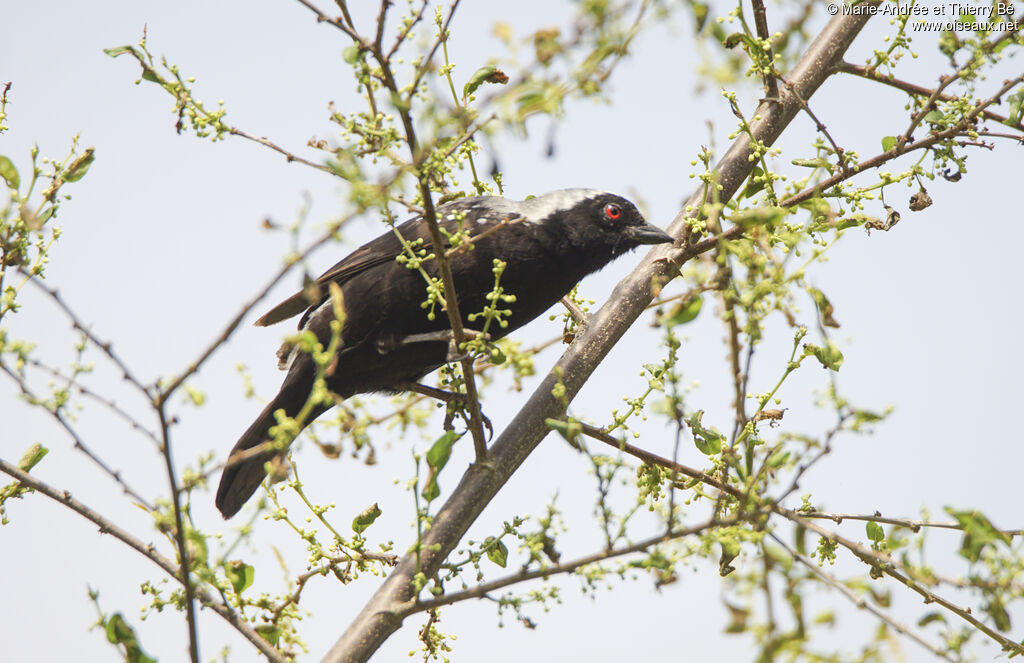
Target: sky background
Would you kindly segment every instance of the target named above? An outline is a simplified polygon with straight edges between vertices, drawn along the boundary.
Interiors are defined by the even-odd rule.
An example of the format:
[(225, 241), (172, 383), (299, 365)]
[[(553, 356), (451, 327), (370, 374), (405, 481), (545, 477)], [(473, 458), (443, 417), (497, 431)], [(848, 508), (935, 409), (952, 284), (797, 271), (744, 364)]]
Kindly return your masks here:
[[(311, 226), (321, 227), (343, 211), (338, 181), (238, 138), (215, 144), (175, 134), (171, 99), (153, 84), (132, 85), (140, 73), (133, 60), (108, 58), (101, 49), (136, 42), (147, 26), (150, 49), (197, 78), (196, 95), (209, 105), (224, 99), (230, 123), (315, 159), (303, 145), (312, 135), (331, 135), (326, 104), (355, 99), (341, 51), (348, 41), (296, 2), (7, 3), (0, 19), (0, 82), (13, 81), (1, 149), (25, 174), (32, 144), (44, 155), (63, 157), (74, 134), (96, 149), (96, 162), (60, 211), (64, 234), (52, 253), (47, 282), (147, 381), (177, 372), (197, 355), (278, 268), (289, 237), (259, 229), (264, 218), (291, 224), (305, 206)], [(1005, 142), (992, 151), (973, 151), (961, 183), (927, 182), (934, 206), (916, 214), (905, 207), (912, 190), (894, 188), (891, 203), (904, 214), (891, 233), (850, 233), (809, 276), (835, 304), (845, 362), (838, 378), (844, 394), (866, 408), (896, 407), (891, 418), (871, 437), (845, 438), (801, 485), (823, 508), (915, 518), (923, 506), (939, 516), (945, 504), (981, 509), (1001, 527), (1021, 527), (1019, 476), (1024, 459), (1016, 416), (1019, 400), (1021, 311), (1011, 284), (1019, 280), (1019, 188), (1023, 148)], [(709, 141), (722, 153), (735, 123), (718, 91), (697, 92), (700, 57), (689, 19), (682, 16), (643, 35), (610, 81), (611, 104), (572, 101), (556, 130), (554, 156), (546, 157), (551, 122), (533, 119), (524, 138), (504, 136), (496, 144), (508, 196), (516, 198), (571, 186), (601, 187), (637, 199), (651, 222), (664, 228), (693, 189), (691, 159)], [(115, 660), (116, 654), (97, 630), (85, 587), (97, 587), (105, 610), (121, 610), (139, 630), (146, 651), (167, 661), (185, 660), (184, 629), (176, 614), (137, 620), (140, 581), (159, 576), (149, 562), (42, 496), (8, 506), (13, 523), (0, 529), (0, 567), (3, 571), (0, 625), (7, 661)], [(596, 660), (752, 659), (749, 639), (722, 634), (728, 618), (715, 565), (697, 562), (676, 583), (657, 592), (647, 577), (586, 598), (575, 580), (562, 581), (563, 603), (527, 611), (539, 627), (529, 631), (507, 615), (503, 629), (487, 602), (464, 603), (444, 611), (440, 630), (456, 634), (454, 660), (546, 660), (555, 652)], [(280, 383), (273, 354), (287, 328), (259, 329), (246, 323), (191, 383), (208, 395), (205, 407), (178, 406), (183, 421), (173, 432), (179, 465), (213, 449), (223, 455), (261, 407), (244, 398), (237, 363), (248, 365), (258, 394), (268, 398)], [(412, 475), (412, 449), (425, 450), (430, 441), (393, 431), (374, 440), (381, 463), (370, 468), (347, 456), (328, 463), (307, 444), (297, 456), (307, 491), (323, 502), (336, 501), (339, 524), (376, 501), (385, 509), (377, 531), (393, 533), (400, 551), (407, 545), (413, 505), (402, 484)], [(561, 544), (565, 559), (588, 554), (602, 545), (591, 515), (595, 494), (585, 459), (550, 435), (487, 509), (469, 538), (495, 534), (514, 513), (541, 513), (554, 494), (574, 530)], [(0, 379), (0, 457), (14, 461), (35, 441), (52, 449), (34, 473), (122, 523), (146, 541), (155, 538), (146, 515), (126, 504), (116, 485), (89, 464), (45, 415), (19, 404), (11, 381)], [(839, 74), (812, 99), (812, 107), (839, 143), (865, 157), (880, 151), (879, 137), (903, 128), (903, 94)], [(562, 3), (522, 2), (514, 6), (465, 1), (454, 23), (450, 49), (458, 82), (502, 51), (490, 30), (497, 19), (509, 22), (519, 38), (540, 27), (566, 24), (570, 8)], [(645, 387), (635, 367), (661, 358), (658, 338), (644, 317), (616, 348), (573, 405), (574, 414), (603, 423), (623, 393), (637, 394)], [(730, 418), (724, 333), (714, 316), (704, 315), (686, 328), (681, 367), (695, 387), (690, 400), (723, 429)], [(86, 439), (146, 496), (166, 491), (160, 457), (151, 448), (100, 412), (85, 412), (77, 423)], [(311, 583), (302, 603), (315, 614), (304, 627), (311, 660), (318, 660), (373, 592), (374, 580), (351, 584)], [(5, 320), (13, 337), (33, 338), (50, 363), (63, 366), (72, 359), (70, 326), (48, 300), (27, 288), (21, 313)], [(811, 390), (824, 386), (824, 372), (808, 364), (783, 389), (793, 431), (820, 431), (826, 419), (812, 409)], [(277, 524), (261, 521), (247, 560), (258, 563), (267, 590), (282, 591), (270, 545), (302, 561), (300, 542)], [(767, 391), (785, 365), (791, 333), (779, 326), (759, 354), (750, 390)], [(381, 230), (371, 218), (347, 226), (344, 246), (330, 245), (309, 259), (310, 271), (317, 273)], [(203, 613), (203, 659), (230, 643), (235, 661), (257, 656), (214, 615)], [(852, 648), (871, 627), (833, 592), (814, 601), (843, 611), (832, 642)], [(638, 251), (584, 282), (583, 293), (599, 303), (640, 258)], [(906, 80), (932, 85), (938, 61), (928, 37), (915, 37), (920, 57), (899, 71)], [(801, 115), (782, 139), (780, 165), (807, 155), (814, 125)], [(499, 431), (531, 391), (495, 392), (485, 409)], [(375, 660), (404, 660), (423, 620), (416, 616), (380, 650)], [(138, 412), (141, 407), (96, 354), (96, 381)], [(846, 59), (861, 63), (889, 24), (876, 17)], [(230, 532), (212, 507), (212, 493), (197, 498), (195, 517), (206, 530)], [(671, 430), (652, 423), (641, 442), (660, 454), (670, 450)], [(561, 323), (537, 321), (517, 336), (527, 342), (557, 335)], [(937, 535), (937, 559), (956, 571), (956, 537)], [(441, 478), (450, 490), (472, 451), (463, 444)], [(987, 85), (1019, 72), (1020, 59), (1003, 64)], [(906, 640), (905, 661), (931, 660), (924, 651)], [(908, 597), (895, 604), (912, 622), (919, 603)], [(740, 107), (752, 111), (760, 90), (744, 89)], [(558, 358), (556, 349), (536, 359), (541, 374)], [(301, 280), (297, 272), (274, 292), (285, 297)], [(686, 448), (681, 462), (701, 464), (699, 452)], [(843, 532), (863, 540), (861, 524)], [(999, 653), (989, 645), (982, 661)]]

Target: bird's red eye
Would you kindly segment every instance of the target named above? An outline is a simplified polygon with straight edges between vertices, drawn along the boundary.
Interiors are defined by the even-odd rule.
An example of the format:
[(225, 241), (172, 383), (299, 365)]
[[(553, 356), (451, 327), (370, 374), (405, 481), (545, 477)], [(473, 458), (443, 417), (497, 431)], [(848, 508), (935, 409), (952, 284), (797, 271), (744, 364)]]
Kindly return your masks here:
[(610, 203), (604, 207), (604, 213), (607, 218), (611, 220), (618, 220), (621, 216), (621, 208), (617, 205)]

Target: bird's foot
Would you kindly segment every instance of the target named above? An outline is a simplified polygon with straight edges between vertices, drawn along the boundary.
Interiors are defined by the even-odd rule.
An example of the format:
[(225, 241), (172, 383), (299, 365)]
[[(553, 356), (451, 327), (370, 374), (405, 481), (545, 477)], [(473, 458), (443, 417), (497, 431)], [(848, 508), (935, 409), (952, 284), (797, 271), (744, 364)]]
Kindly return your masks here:
[[(465, 407), (467, 395), (462, 393), (458, 393), (452, 392), (414, 382), (406, 382), (397, 386), (402, 389), (423, 395), (443, 402), (452, 406), (451, 411)], [(493, 426), (489, 418), (481, 412), (482, 423), (486, 428), (488, 433), (487, 440), (490, 441), (493, 436)]]
[(576, 324), (576, 329), (570, 332), (568, 328), (563, 335), (563, 341), (568, 344), (585, 331), (590, 321), (591, 316), (572, 300), (567, 296), (560, 300), (561, 304), (565, 307), (570, 316)]

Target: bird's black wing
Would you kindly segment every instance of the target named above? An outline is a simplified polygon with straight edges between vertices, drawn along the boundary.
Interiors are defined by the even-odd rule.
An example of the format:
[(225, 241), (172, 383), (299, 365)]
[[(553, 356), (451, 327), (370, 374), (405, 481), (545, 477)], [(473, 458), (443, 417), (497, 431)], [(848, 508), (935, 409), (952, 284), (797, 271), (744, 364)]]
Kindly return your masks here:
[[(357, 249), (325, 272), (307, 287), (278, 304), (255, 322), (256, 326), (268, 326), (295, 316), (322, 302), (326, 296), (324, 286), (333, 281), (340, 285), (353, 277), (374, 267), (395, 260), (403, 250), (402, 243), (393, 231), (389, 231)], [(483, 214), (474, 218), (474, 222), (480, 229), (497, 224), (502, 218), (507, 222), (520, 216), (507, 209), (505, 202), (500, 199), (484, 197), (469, 197), (450, 202), (437, 208), (437, 216), (441, 226), (450, 230), (459, 223), (450, 214), (459, 211), (471, 212), (475, 207), (484, 208)], [(428, 229), (420, 216), (400, 224), (397, 229), (407, 241), (423, 240), (429, 244), (430, 240)]]
[(393, 233), (381, 236), (351, 253), (328, 270), (307, 287), (278, 304), (256, 321), (256, 326), (268, 326), (295, 316), (323, 301), (324, 286), (333, 281), (340, 285), (354, 276), (378, 265), (394, 261), (401, 251), (403, 247)]

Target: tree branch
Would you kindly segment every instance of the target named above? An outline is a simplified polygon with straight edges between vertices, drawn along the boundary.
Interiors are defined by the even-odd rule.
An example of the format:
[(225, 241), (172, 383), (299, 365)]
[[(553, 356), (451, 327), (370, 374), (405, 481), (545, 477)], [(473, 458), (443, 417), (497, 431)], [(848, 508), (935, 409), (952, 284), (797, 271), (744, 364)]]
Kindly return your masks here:
[(620, 548), (602, 551), (568, 562), (549, 567), (530, 570), (524, 568), (520, 572), (461, 591), (449, 593), (426, 601), (414, 601), (401, 612), (403, 617), (462, 601), (477, 598), (483, 598), (491, 592), (515, 584), (539, 578), (546, 579), (554, 575), (574, 572), (581, 567), (629, 554), (645, 551), (655, 545), (701, 532), (713, 527), (733, 525), (738, 521), (734, 516), (720, 520), (709, 520), (697, 525), (664, 533)]

